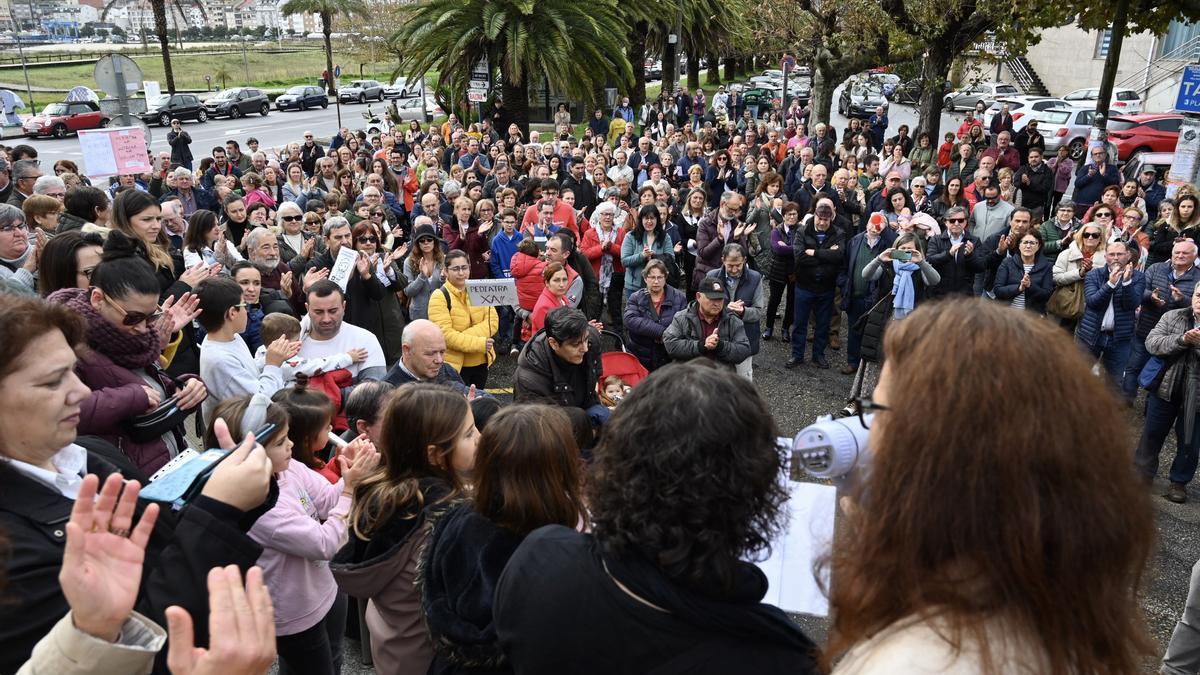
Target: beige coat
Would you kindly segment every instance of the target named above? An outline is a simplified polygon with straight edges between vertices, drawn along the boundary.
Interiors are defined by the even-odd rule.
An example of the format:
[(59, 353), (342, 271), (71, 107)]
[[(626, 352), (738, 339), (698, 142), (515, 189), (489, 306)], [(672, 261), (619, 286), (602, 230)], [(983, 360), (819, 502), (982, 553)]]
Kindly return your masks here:
[(144, 675), (151, 672), (155, 656), (165, 643), (166, 634), (163, 628), (134, 611), (122, 627), (119, 643), (110, 643), (82, 632), (74, 626), (71, 612), (59, 620), (52, 630), (36, 644), (29, 660), (22, 666), (17, 675), (87, 675), (95, 673), (109, 673), (125, 675)]

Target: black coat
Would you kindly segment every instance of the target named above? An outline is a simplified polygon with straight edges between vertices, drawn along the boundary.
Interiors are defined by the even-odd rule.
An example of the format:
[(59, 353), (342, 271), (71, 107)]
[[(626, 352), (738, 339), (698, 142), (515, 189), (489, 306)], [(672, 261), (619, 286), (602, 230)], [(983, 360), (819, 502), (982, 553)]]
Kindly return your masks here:
[[(586, 410), (599, 402), (596, 386), (602, 375), (601, 353), (603, 349), (599, 333), (594, 327), (588, 327), (589, 348), (584, 357), (583, 363), (578, 366), (567, 364), (558, 358), (549, 344), (545, 329), (540, 330), (532, 337), (519, 354), (514, 381), (514, 397), (516, 402), (534, 402)], [(568, 373), (567, 368), (586, 368), (585, 385), (581, 388), (574, 386), (575, 379)]]
[[(29, 656), (35, 644), (70, 610), (58, 580), (65, 546), (66, 527), (74, 502), (50, 487), (0, 462), (0, 527), (8, 541), (4, 571), (6, 589), (0, 607), (0, 672), (14, 673)], [(176, 514), (162, 508), (147, 546), (141, 585), (135, 609), (165, 627), (165, 608), (179, 604), (193, 616), (197, 645), (207, 644), (208, 614), (207, 575), (210, 568), (235, 564), (245, 573), (259, 558), (263, 549), (245, 534), (265, 508), (246, 514), (224, 504), (202, 497)], [(100, 476), (101, 484), (108, 475), (122, 472), (104, 457), (120, 453), (100, 440), (81, 438), (76, 443), (103, 448), (103, 454), (88, 451), (87, 471)], [(135, 474), (125, 473), (126, 478), (145, 478)]]
[[(1046, 304), (1054, 289), (1051, 261), (1039, 254), (1030, 273), (1031, 283), (1025, 292), (1025, 309), (1043, 315), (1046, 311)], [(1007, 304), (1019, 294), (1019, 285), (1024, 274), (1024, 268), (1019, 256), (1009, 256), (1000, 266), (997, 272), (993, 291), (997, 300)]]
[(941, 281), (931, 291), (931, 295), (938, 297), (950, 295), (973, 295), (974, 276), (985, 269), (985, 252), (978, 238), (969, 234), (964, 234), (964, 242), (968, 241), (973, 244), (974, 249), (971, 255), (966, 255), (961, 248), (953, 257), (949, 252), (952, 246), (949, 233), (944, 231), (929, 240), (926, 256), (927, 260), (940, 273)]
[[(833, 292), (843, 265), (847, 240), (843, 231), (836, 226), (832, 226), (827, 230), (824, 242), (818, 241), (814, 220), (811, 215), (797, 232), (793, 245), (795, 261), (796, 287), (816, 293)], [(815, 250), (815, 256), (808, 256), (806, 250)]]

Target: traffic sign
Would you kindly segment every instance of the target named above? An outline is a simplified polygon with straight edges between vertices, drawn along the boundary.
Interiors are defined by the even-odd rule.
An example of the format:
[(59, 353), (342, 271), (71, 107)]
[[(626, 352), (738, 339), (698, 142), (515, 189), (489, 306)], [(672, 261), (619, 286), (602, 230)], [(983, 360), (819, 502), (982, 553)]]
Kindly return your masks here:
[(1200, 65), (1187, 65), (1183, 71), (1175, 107), (1179, 112), (1200, 114)]
[(469, 89), (467, 93), (468, 101), (474, 103), (481, 103), (486, 101), (488, 92), (485, 90), (473, 89)]
[(781, 61), (781, 68), (785, 73), (795, 68), (796, 63), (796, 59), (791, 55), (785, 55)]
[(94, 78), (101, 89), (110, 95), (116, 97), (132, 95), (139, 90), (142, 79), (142, 72), (135, 62), (128, 57), (120, 54), (109, 54), (100, 58), (97, 62), (94, 69)]
[[(490, 67), (488, 59), (485, 54), (472, 68), (469, 79), (472, 85), (481, 84), (483, 88), (487, 87), (490, 81)], [(478, 85), (474, 88), (480, 88)]]

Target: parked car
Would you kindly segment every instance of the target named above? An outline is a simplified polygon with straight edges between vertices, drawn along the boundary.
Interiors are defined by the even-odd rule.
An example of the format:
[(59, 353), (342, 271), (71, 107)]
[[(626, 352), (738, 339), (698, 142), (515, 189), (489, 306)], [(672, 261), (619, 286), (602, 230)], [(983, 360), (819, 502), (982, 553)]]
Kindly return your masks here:
[(1111, 117), (1107, 123), (1108, 137), (1117, 147), (1119, 161), (1127, 160), (1133, 156), (1145, 152), (1174, 152), (1180, 131), (1183, 115), (1175, 113), (1143, 114)]
[(382, 101), (384, 96), (384, 89), (382, 84), (375, 80), (356, 80), (351, 82), (348, 86), (343, 87), (338, 90), (338, 97), (341, 102), (350, 102), (355, 101), (362, 103), (372, 99)]
[(1009, 111), (1013, 118), (1013, 132), (1019, 131), (1025, 127), (1032, 118), (1029, 113), (1053, 108), (1070, 107), (1070, 104), (1062, 99), (1052, 97), (1032, 96), (1007, 96), (998, 99), (986, 110), (982, 121), (985, 129), (989, 129), (993, 118), (1006, 103), (1009, 107)]
[(645, 81), (654, 81), (661, 80), (663, 73), (661, 61), (657, 60), (648, 60), (645, 64)]
[(420, 98), (424, 90), (424, 85), (423, 78), (409, 78), (401, 76), (396, 78), (392, 84), (384, 86), (384, 98)]
[(397, 99), (394, 103), (399, 121), (419, 120), (427, 123), (432, 121), (434, 117), (444, 115), (444, 111), (432, 97), (425, 97), (424, 102), (424, 112), (423, 112), (421, 96)]
[(205, 101), (204, 106), (209, 117), (227, 116), (233, 119), (239, 118), (245, 115), (256, 113), (266, 117), (270, 110), (270, 102), (267, 96), (259, 89), (246, 87), (235, 87), (223, 90)]
[(998, 98), (1020, 95), (1020, 91), (1013, 85), (1001, 82), (979, 82), (968, 87), (946, 94), (943, 99), (943, 108), (950, 111), (965, 110), (973, 109), (978, 102), (983, 101), (988, 107)]
[(147, 110), (137, 116), (146, 123), (157, 123), (164, 127), (170, 124), (171, 119), (187, 120), (192, 119), (202, 123), (208, 120), (207, 111), (195, 94), (162, 94), (147, 101)]
[[(1125, 88), (1114, 89), (1110, 102), (1110, 112), (1117, 114), (1133, 114), (1142, 112), (1144, 103), (1140, 95), (1136, 90)], [(1062, 97), (1072, 105), (1083, 105), (1089, 102), (1093, 104), (1099, 99), (1099, 87), (1078, 89)]]
[(879, 106), (887, 106), (888, 102), (879, 83), (874, 81), (861, 79), (855, 79), (845, 83), (839, 96), (838, 113), (845, 117), (869, 118)]
[(1061, 145), (1069, 147), (1071, 158), (1077, 162), (1084, 157), (1095, 114), (1094, 107), (1061, 107), (1039, 111), (1032, 113), (1039, 121), (1039, 132), (1044, 138), (1048, 155), (1053, 155)]
[(328, 107), (329, 103), (327, 95), (323, 88), (312, 85), (297, 85), (288, 89), (275, 100), (276, 108), (281, 111), (295, 109), (302, 111), (317, 107), (324, 109)]
[(52, 135), (56, 138), (63, 138), (69, 133), (75, 133), (82, 130), (107, 127), (112, 120), (100, 110), (98, 104), (89, 101), (52, 103), (44, 107), (41, 113), (25, 119), (22, 126), (25, 135), (31, 137)]
[(1138, 179), (1143, 169), (1151, 169), (1156, 172), (1160, 181), (1165, 181), (1169, 173), (1174, 160), (1174, 152), (1143, 152), (1135, 155), (1122, 166), (1122, 174), (1125, 181)]

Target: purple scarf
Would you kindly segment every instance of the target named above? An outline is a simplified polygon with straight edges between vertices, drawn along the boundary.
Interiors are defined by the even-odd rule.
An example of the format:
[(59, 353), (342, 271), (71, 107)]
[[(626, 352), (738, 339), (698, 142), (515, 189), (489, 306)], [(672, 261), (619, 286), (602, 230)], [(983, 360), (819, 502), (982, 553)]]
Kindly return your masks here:
[(129, 369), (138, 369), (147, 367), (156, 362), (160, 355), (164, 346), (157, 330), (151, 330), (143, 334), (130, 334), (122, 331), (98, 313), (89, 301), (90, 290), (69, 288), (56, 291), (48, 297), (48, 301), (64, 305), (77, 313), (87, 321), (86, 339), (89, 347), (95, 351), (107, 357), (119, 366)]

